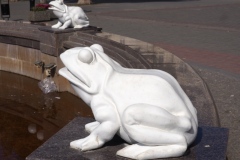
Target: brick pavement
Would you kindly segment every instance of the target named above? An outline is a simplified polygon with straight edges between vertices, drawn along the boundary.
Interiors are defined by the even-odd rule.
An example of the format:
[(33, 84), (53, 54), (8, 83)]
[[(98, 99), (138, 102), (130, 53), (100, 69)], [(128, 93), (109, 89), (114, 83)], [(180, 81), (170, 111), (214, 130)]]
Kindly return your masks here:
[(167, 50), (176, 55), (180, 58), (187, 62), (196, 63), (207, 66), (212, 67), (237, 74), (240, 74), (240, 56), (238, 55), (229, 54), (216, 52), (210, 52), (212, 51), (198, 49), (187, 47), (180, 46), (164, 43), (155, 43), (155, 45), (157, 45)]

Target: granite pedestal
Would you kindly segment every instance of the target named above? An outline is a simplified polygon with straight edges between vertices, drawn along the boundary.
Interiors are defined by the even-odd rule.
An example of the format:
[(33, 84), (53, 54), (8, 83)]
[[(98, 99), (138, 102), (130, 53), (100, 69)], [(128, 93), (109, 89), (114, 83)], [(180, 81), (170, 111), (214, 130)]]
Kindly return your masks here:
[[(116, 152), (122, 148), (127, 144), (116, 135), (111, 141), (106, 144), (101, 148), (96, 150), (84, 152), (70, 148), (70, 142), (74, 140), (86, 137), (89, 134), (84, 130), (84, 125), (95, 120), (91, 118), (77, 117), (52, 137), (36, 150), (25, 159), (28, 160), (69, 160), (67, 159), (76, 160), (108, 160), (127, 160), (127, 158), (116, 156)], [(186, 153), (182, 157), (176, 158), (171, 158), (176, 160), (181, 159), (188, 160), (192, 159), (205, 160), (222, 160), (226, 159), (226, 150), (228, 138), (228, 129), (215, 127), (210, 127), (200, 126), (198, 130), (198, 134), (196, 139), (194, 143), (190, 146)]]

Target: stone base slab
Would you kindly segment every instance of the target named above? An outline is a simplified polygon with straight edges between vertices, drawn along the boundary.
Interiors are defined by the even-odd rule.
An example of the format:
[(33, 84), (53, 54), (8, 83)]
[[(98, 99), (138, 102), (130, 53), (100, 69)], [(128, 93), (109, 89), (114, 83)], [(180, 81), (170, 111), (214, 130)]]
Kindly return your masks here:
[[(86, 137), (88, 134), (84, 129), (85, 124), (94, 121), (94, 119), (90, 118), (77, 117), (52, 137), (36, 150), (25, 159), (28, 160), (37, 160), (41, 159), (48, 160), (64, 160), (69, 159), (73, 160), (78, 159), (85, 160), (126, 160), (127, 158), (116, 156), (116, 152), (121, 149), (125, 147), (124, 141), (117, 136), (116, 136), (109, 142), (102, 147), (102, 148), (91, 151), (83, 152), (73, 149), (69, 147), (70, 142), (74, 140)], [(193, 159), (222, 160), (226, 159), (226, 150), (228, 138), (228, 129), (215, 127), (209, 127), (203, 126), (198, 128), (198, 134), (194, 144), (191, 145), (184, 156), (177, 158), (172, 158), (175, 160), (181, 159), (188, 160)]]

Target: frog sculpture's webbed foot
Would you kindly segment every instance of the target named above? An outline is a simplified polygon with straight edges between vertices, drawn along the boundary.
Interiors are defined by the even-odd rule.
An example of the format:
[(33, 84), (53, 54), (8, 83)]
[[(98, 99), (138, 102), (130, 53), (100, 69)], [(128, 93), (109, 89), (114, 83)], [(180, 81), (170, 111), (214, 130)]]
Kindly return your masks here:
[(80, 29), (86, 26), (80, 25), (75, 25), (74, 28), (76, 28)]
[(70, 143), (70, 147), (75, 149), (79, 149), (80, 150), (85, 151), (98, 148), (102, 146), (104, 143), (97, 135), (91, 134), (85, 138), (73, 141)]
[(75, 28), (81, 28), (89, 26), (89, 21), (84, 20), (76, 18), (74, 21), (76, 24), (74, 27)]
[[(133, 159), (137, 159), (141, 160), (146, 159), (155, 159), (160, 158), (175, 157), (180, 156), (184, 154), (187, 148), (187, 145), (183, 143), (181, 144), (168, 145), (158, 146), (147, 146), (140, 144), (138, 144), (130, 145), (122, 149), (117, 152), (117, 155), (130, 158)], [(180, 137), (176, 137), (174, 138), (178, 138)]]

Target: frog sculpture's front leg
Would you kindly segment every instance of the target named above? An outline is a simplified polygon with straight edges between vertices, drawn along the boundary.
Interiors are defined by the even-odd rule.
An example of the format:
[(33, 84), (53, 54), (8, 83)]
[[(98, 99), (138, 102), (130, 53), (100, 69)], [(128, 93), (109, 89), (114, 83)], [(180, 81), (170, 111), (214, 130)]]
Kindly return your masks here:
[(96, 108), (94, 109), (93, 110), (94, 116), (97, 121), (95, 122), (90, 123), (86, 125), (86, 131), (91, 132), (90, 135), (85, 138), (74, 141), (70, 143), (70, 148), (80, 149), (83, 151), (85, 151), (98, 148), (102, 146), (107, 142), (113, 138), (113, 137), (119, 129), (118, 119), (117, 118), (118, 116), (114, 114), (115, 110), (109, 106), (107, 105), (100, 105), (91, 108)]
[(163, 109), (158, 106), (154, 106), (146, 104), (134, 104), (136, 105), (129, 106), (124, 112), (122, 119), (124, 129), (127, 133), (130, 138), (137, 142), (136, 144), (130, 145), (118, 151), (117, 155), (134, 159), (150, 159), (171, 157), (175, 157), (180, 156), (184, 154), (187, 148), (187, 143), (186, 139), (182, 133), (191, 130), (191, 123), (189, 119), (185, 117), (176, 116)]
[(52, 28), (60, 28), (58, 27), (62, 26), (62, 24), (59, 20), (57, 23), (58, 24), (53, 25)]
[(58, 19), (61, 20), (63, 24), (60, 28), (59, 26), (59, 29), (65, 29), (69, 27), (71, 25), (72, 21), (70, 17), (70, 16), (65, 13), (64, 15), (63, 13), (63, 18)]

